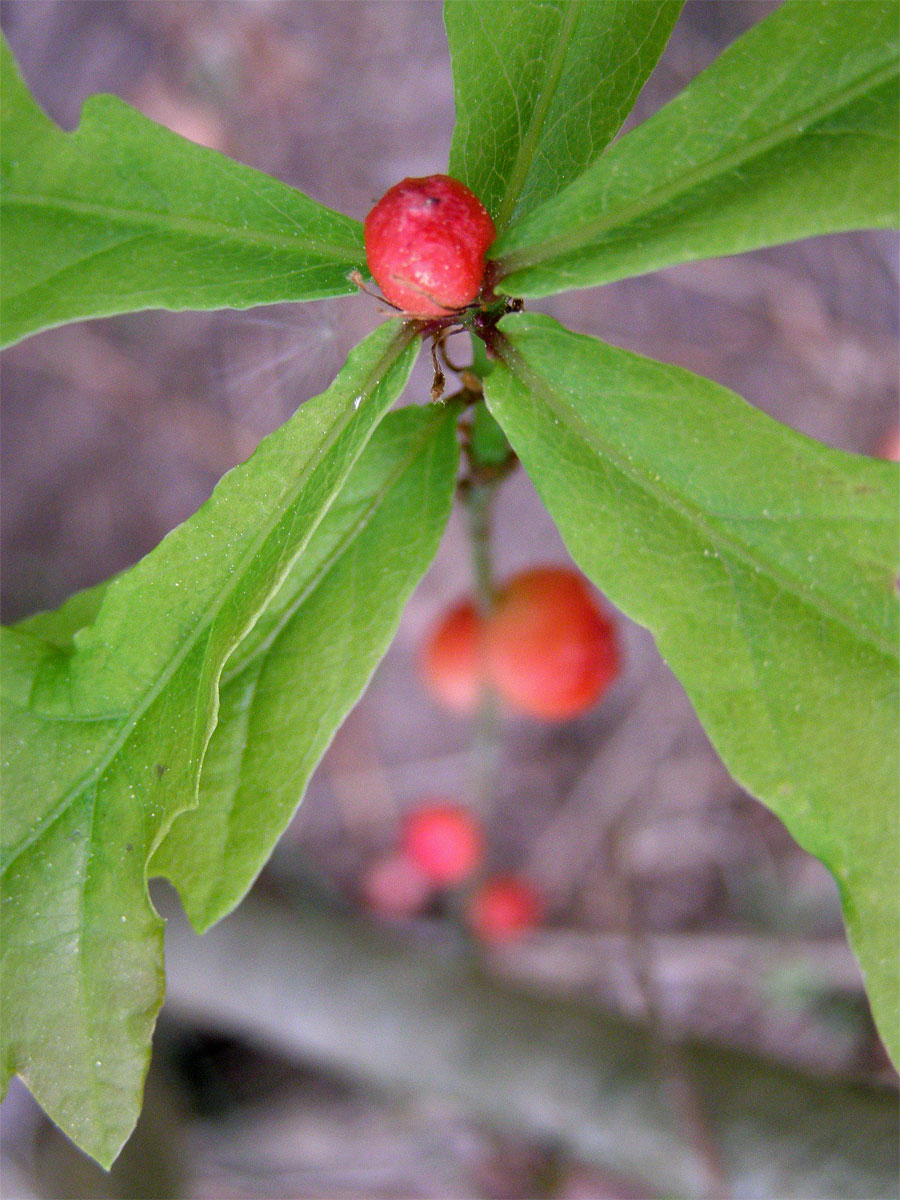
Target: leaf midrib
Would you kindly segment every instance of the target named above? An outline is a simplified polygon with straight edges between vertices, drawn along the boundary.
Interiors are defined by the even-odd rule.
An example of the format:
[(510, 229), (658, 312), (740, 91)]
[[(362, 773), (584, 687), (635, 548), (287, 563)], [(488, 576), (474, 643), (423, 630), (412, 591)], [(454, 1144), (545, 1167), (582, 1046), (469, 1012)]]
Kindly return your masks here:
[[(80, 1000), (80, 1012), (84, 1017), (84, 1025), (83, 1036), (90, 1049), (88, 1061), (96, 1063), (96, 1052), (92, 1016), (87, 1000), (86, 972), (84, 958), (86, 896), (90, 863), (92, 853), (97, 797), (95, 791), (91, 801), (87, 835), (82, 844), (88, 849), (82, 867), (78, 897), (77, 943), (77, 983)], [(92, 1110), (92, 1123), (96, 1128), (101, 1124), (97, 1077), (97, 1067), (88, 1071), (88, 1082), (82, 1094), (87, 1093)]]
[(116, 224), (149, 231), (166, 230), (189, 234), (201, 240), (220, 242), (225, 238), (253, 248), (268, 247), (295, 253), (301, 251), (339, 259), (341, 264), (358, 262), (362, 254), (362, 244), (341, 243), (319, 238), (304, 232), (292, 237), (285, 234), (259, 232), (251, 228), (238, 227), (223, 221), (213, 221), (141, 208), (124, 208), (96, 202), (75, 200), (69, 197), (20, 192), (4, 188), (2, 208), (6, 210), (15, 205), (31, 208), (42, 208), (84, 217), (98, 218), (108, 225)]
[(525, 357), (509, 341), (505, 341), (500, 353), (507, 369), (538, 397), (599, 457), (606, 457), (619, 472), (700, 531), (721, 554), (728, 554), (761, 573), (801, 603), (841, 625), (855, 638), (866, 643), (892, 662), (897, 660), (896, 647), (874, 631), (859, 626), (852, 616), (831, 604), (814, 589), (805, 587), (802, 580), (757, 554), (752, 547), (735, 538), (729, 538), (726, 531), (708, 522), (707, 516), (701, 508), (655, 480), (649, 470), (643, 470), (630, 461), (611, 443), (596, 433), (562, 395), (551, 388), (545, 377), (530, 367)]
[[(140, 719), (162, 691), (203, 633), (211, 624), (243, 577), (244, 570), (277, 523), (269, 521), (256, 535), (239, 561), (238, 567), (229, 575), (229, 583), (201, 613), (182, 643), (161, 672), (140, 697), (99, 761), (70, 786), (51, 811), (30, 831), (28, 836), (11, 848), (0, 869), (0, 876), (4, 876), (20, 857), (60, 819), (83, 790), (98, 781), (131, 734)], [(291, 485), (281, 493), (278, 507), (279, 519), (296, 497), (310, 474), (357, 414), (351, 403), (342, 420), (330, 427), (328, 440), (320, 445)], [(415, 332), (411, 324), (405, 322), (398, 330), (393, 341), (367, 374), (365, 385), (357, 390), (357, 394), (371, 393), (407, 346)], [(318, 525), (318, 520), (308, 534), (304, 543), (286, 564), (271, 593), (275, 593)], [(320, 521), (328, 510), (322, 510)]]
[(403, 458), (372, 496), (356, 520), (322, 560), (321, 564), (285, 609), (268, 634), (250, 654), (229, 672), (227, 662), (220, 678), (220, 689), (237, 679), (255, 663), (260, 656), (267, 654), (287, 624), (317, 588), (347, 550), (367, 528), (389, 492), (414, 463), (423, 449), (432, 438), (434, 431), (447, 418), (442, 411), (425, 425)]
[[(610, 229), (626, 226), (646, 215), (657, 210), (686, 193), (709, 182), (718, 176), (743, 166), (797, 136), (797, 126), (802, 123), (801, 138), (806, 136), (815, 125), (847, 108), (861, 96), (889, 81), (897, 74), (897, 62), (893, 59), (889, 65), (868, 71), (856, 84), (844, 89), (838, 96), (811, 106), (794, 117), (775, 126), (767, 134), (724, 155), (698, 165), (673, 181), (653, 189), (639, 199), (617, 207), (570, 232), (542, 242), (537, 247), (518, 249), (499, 256), (500, 279), (540, 266), (551, 260), (589, 248), (592, 242)], [(608, 165), (609, 159), (600, 158), (597, 166)], [(629, 144), (626, 137), (614, 150)], [(647, 127), (633, 131), (632, 138)]]
[(565, 19), (558, 34), (556, 47), (544, 73), (542, 86), (525, 135), (520, 143), (506, 187), (502, 203), (498, 212), (496, 225), (500, 234), (505, 229), (518, 200), (534, 159), (535, 152), (543, 130), (545, 118), (556, 96), (565, 60), (583, 5), (583, 0), (568, 0)]
[[(414, 441), (410, 443), (404, 456), (371, 496), (358, 517), (285, 609), (268, 634), (251, 653), (229, 672), (226, 665), (220, 677), (220, 694), (228, 685), (241, 684), (245, 679), (250, 698), (239, 714), (245, 734), (256, 702), (260, 678), (270, 651), (281, 634), (339, 561), (370, 525), (387, 495), (415, 463), (424, 449), (433, 450), (435, 432), (446, 419), (446, 412), (440, 412), (421, 427)], [(248, 747), (246, 737), (242, 736), (236, 769), (228, 790), (223, 844), (226, 848), (230, 840), (236, 800), (241, 791)], [(215, 902), (221, 890), (221, 878), (211, 888), (200, 909), (204, 923), (214, 919)]]

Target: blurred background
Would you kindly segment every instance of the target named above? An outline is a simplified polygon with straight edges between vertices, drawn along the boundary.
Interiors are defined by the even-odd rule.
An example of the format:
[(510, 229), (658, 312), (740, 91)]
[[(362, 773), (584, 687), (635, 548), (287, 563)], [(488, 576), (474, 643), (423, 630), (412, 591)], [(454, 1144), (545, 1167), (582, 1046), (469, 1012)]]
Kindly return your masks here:
[[(140, 1131), (110, 1177), (78, 1155), (16, 1084), (0, 1109), (6, 1197), (557, 1197), (593, 1199), (661, 1195), (605, 1139), (578, 1131), (573, 1110), (549, 1098), (580, 1052), (561, 1032), (586, 1015), (615, 1038), (618, 1020), (648, 1019), (668, 1038), (697, 1038), (838, 1080), (893, 1087), (897, 1081), (873, 1029), (857, 968), (844, 939), (836, 888), (823, 867), (799, 850), (777, 820), (729, 779), (647, 633), (620, 617), (626, 669), (596, 710), (563, 726), (506, 716), (499, 725), (486, 789), (472, 721), (442, 712), (422, 686), (416, 660), (430, 627), (472, 583), (464, 521), (455, 513), (436, 561), (407, 608), (397, 639), (327, 754), (231, 940), (209, 941), (207, 984), (191, 975), (189, 934), (179, 929)], [(143, 313), (48, 331), (6, 352), (2, 365), (2, 619), (15, 622), (135, 562), (204, 501), (221, 475), (335, 376), (349, 349), (384, 317), (377, 301), (364, 296), (240, 313)], [(191, 0), (3, 0), (2, 24), (37, 99), (68, 130), (90, 92), (112, 91), (173, 130), (267, 172), (360, 219), (397, 179), (444, 170), (453, 123), (452, 81), (440, 5), (432, 0), (195, 2)], [(879, 453), (897, 426), (898, 255), (891, 234), (842, 235), (661, 273), (532, 304), (576, 329), (712, 377), (791, 426), (844, 450)], [(436, 794), (472, 806), (487, 827), (489, 869), (519, 873), (541, 894), (545, 919), (533, 934), (497, 950), (473, 946), (460, 930), (456, 897), (438, 898), (413, 917), (379, 918), (365, 898), (370, 869), (395, 847), (404, 815)], [(735, 0), (690, 1), (627, 126), (650, 115), (774, 5)], [(521, 471), (504, 482), (496, 515), (495, 558), (500, 579), (533, 563), (567, 562), (566, 550)], [(727, 1196), (730, 1185), (702, 1090), (687, 1079), (673, 1125), (687, 1164), (669, 1191)], [(273, 920), (306, 963), (268, 956), (284, 1007), (258, 996), (253, 944), (272, 941)], [(488, 1020), (499, 1023), (494, 1043), (518, 1064), (513, 1103), (497, 1102), (495, 1079), (504, 1069), (471, 1053)], [(602, 1125), (623, 1096), (599, 1087), (578, 1111)], [(527, 1037), (504, 1028), (502, 996), (533, 1007)], [(422, 355), (404, 403), (426, 400), (432, 371)], [(455, 1022), (444, 1068), (433, 1067), (426, 1043)], [(646, 1162), (673, 1150), (648, 1115)], [(429, 978), (457, 997), (436, 1027)], [(340, 1020), (331, 1019), (343, 993), (364, 998)], [(217, 1003), (208, 982), (246, 1002)]]

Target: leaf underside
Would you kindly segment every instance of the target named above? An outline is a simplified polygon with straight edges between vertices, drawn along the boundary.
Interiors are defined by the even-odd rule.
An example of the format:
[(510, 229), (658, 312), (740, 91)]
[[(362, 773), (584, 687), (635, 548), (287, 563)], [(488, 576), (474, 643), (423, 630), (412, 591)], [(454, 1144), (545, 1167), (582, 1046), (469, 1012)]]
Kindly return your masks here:
[(184, 309), (234, 308), (347, 294), (356, 290), (347, 273), (366, 265), (360, 224), (322, 206), (292, 187), (168, 131), (113, 96), (95, 95), (85, 103), (78, 129), (68, 134), (49, 119), (31, 98), (5, 40), (0, 39), (0, 202), (3, 287), (0, 320), (2, 344), (10, 344), (38, 330), (75, 320), (151, 308)]
[(152, 860), (151, 873), (165, 875), (179, 888), (187, 913), (200, 932), (236, 906), (269, 856), (300, 800), (315, 765), (394, 635), (405, 600), (434, 556), (452, 506), (459, 457), (454, 406), (404, 409), (385, 417), (321, 526), (251, 631), (228, 660), (220, 682), (218, 720), (205, 755), (199, 786), (199, 806), (178, 818)]
[(534, 296), (601, 284), (683, 262), (746, 251), (815, 235), (872, 227), (895, 227), (900, 217), (900, 117), (898, 113), (898, 10), (895, 0), (846, 3), (790, 0), (739, 39), (664, 109), (615, 144), (563, 192), (541, 205), (505, 234), (492, 249), (508, 294)]
[(898, 1054), (898, 791), (898, 532), (899, 468), (893, 464), (831, 450), (777, 423), (715, 383), (570, 332), (545, 316), (505, 317), (502, 360), (486, 380), (487, 403), (509, 438), (582, 570), (622, 609), (653, 632), (661, 653), (678, 675), (730, 772), (782, 819), (798, 842), (828, 865), (840, 886), (849, 935), (863, 970), (876, 1021), (890, 1052)]
[(3, 631), (3, 755), (5, 767), (2, 877), (4, 1077), (18, 1071), (53, 1119), (83, 1148), (105, 1164), (112, 1161), (137, 1119), (153, 1024), (162, 998), (162, 925), (146, 895), (147, 862), (178, 814), (195, 805), (202, 757), (215, 723), (219, 679), (224, 665), (282, 584), (328, 513), (375, 428), (404, 385), (416, 351), (409, 326), (390, 321), (357, 347), (333, 385), (262, 442), (250, 460), (224, 477), (207, 503), (130, 571), (54, 613)]

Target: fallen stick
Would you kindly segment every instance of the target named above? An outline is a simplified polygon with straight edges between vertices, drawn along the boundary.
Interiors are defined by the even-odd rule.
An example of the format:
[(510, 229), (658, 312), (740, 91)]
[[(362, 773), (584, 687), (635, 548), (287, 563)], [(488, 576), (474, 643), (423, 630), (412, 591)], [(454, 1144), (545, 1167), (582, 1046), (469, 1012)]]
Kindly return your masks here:
[(540, 996), (495, 980), (464, 956), (395, 937), (357, 916), (319, 904), (286, 905), (256, 891), (232, 915), (199, 939), (177, 914), (167, 929), (168, 1004), (170, 1011), (370, 1083), (451, 1095), (497, 1126), (559, 1143), (577, 1156), (638, 1179), (664, 1194), (701, 1195), (705, 1168), (685, 1136), (677, 1097), (687, 1083), (698, 1097), (733, 1198), (836, 1200), (885, 1200), (898, 1194), (897, 1095), (892, 1089), (817, 1078), (728, 1049), (693, 1043), (677, 1048), (675, 1074), (661, 1066), (673, 1059), (643, 1027), (577, 1004)]

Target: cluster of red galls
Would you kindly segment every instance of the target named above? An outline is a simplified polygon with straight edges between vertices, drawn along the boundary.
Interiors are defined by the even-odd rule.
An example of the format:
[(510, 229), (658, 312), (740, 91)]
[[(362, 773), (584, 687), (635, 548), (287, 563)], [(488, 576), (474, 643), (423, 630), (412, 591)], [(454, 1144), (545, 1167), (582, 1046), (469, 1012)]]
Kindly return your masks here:
[(621, 660), (615, 625), (598, 604), (582, 576), (566, 567), (542, 566), (517, 574), (501, 589), (486, 613), (480, 613), (471, 599), (462, 600), (439, 622), (426, 643), (422, 664), (424, 677), (435, 698), (452, 710), (464, 714), (475, 711), (483, 691), (492, 690), (512, 711), (545, 720), (565, 720), (579, 715), (595, 704), (619, 674)]
[(517, 938), (539, 924), (542, 906), (536, 891), (527, 881), (512, 875), (480, 876), (483, 868), (486, 840), (482, 824), (470, 810), (442, 799), (428, 799), (417, 806), (404, 819), (398, 850), (372, 864), (363, 880), (363, 897), (369, 908), (383, 915), (405, 917), (421, 912), (439, 893), (460, 893), (464, 923), (476, 938), (492, 945)]
[[(544, 566), (516, 574), (499, 592), (488, 612), (481, 614), (472, 599), (462, 600), (441, 619), (426, 640), (422, 657), (423, 677), (436, 700), (456, 713), (472, 714), (487, 691), (497, 695), (511, 711), (546, 720), (565, 720), (585, 711), (597, 702), (620, 672), (620, 654), (615, 625), (601, 608), (582, 576), (566, 567)], [(439, 891), (460, 890), (465, 922), (474, 935), (488, 944), (511, 940), (533, 929), (540, 922), (543, 906), (539, 895), (527, 881), (512, 875), (484, 875), (485, 837), (481, 822), (467, 809), (443, 799), (423, 801), (406, 817), (397, 850), (372, 865), (363, 882), (364, 897), (370, 908), (387, 915), (408, 916), (423, 910)]]

